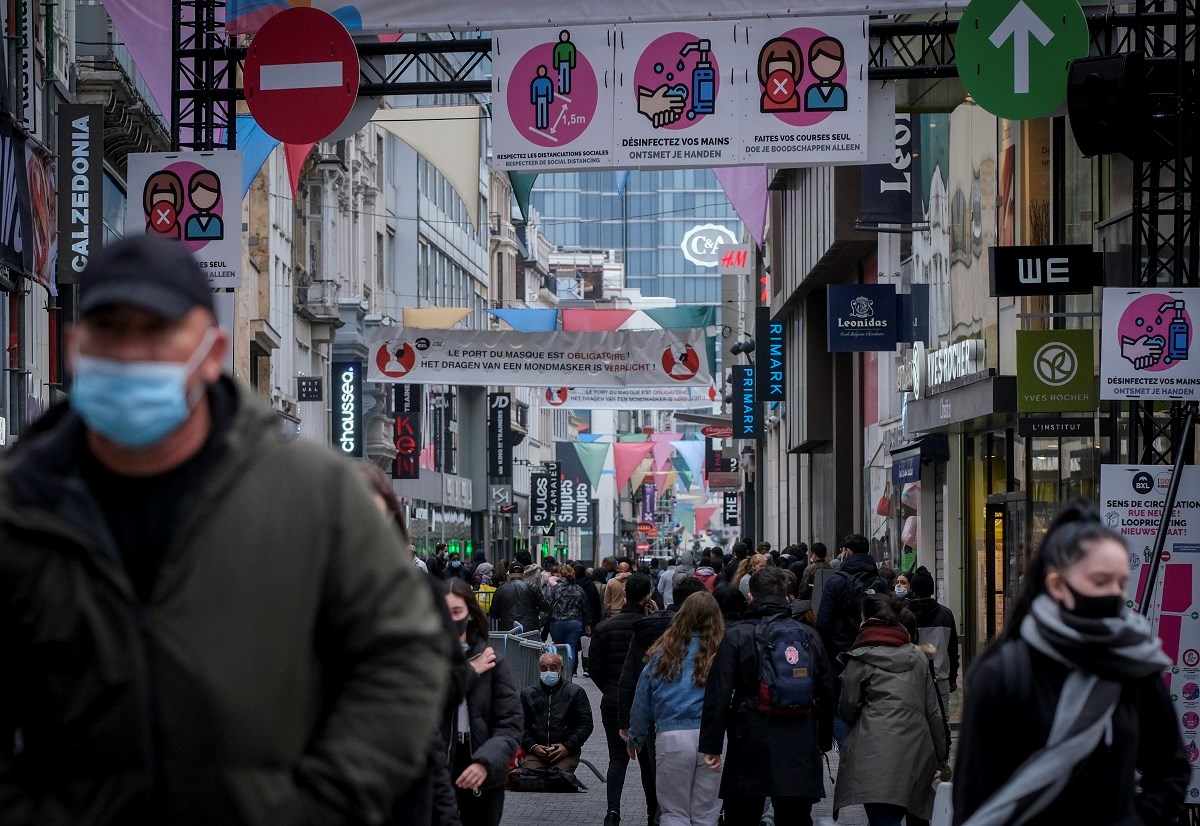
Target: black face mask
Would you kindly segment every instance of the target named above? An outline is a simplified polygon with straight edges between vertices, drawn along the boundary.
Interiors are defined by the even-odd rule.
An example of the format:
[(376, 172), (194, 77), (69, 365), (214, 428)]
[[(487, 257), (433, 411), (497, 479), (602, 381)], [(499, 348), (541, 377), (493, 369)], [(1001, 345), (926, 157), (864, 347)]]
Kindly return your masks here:
[(468, 629), (469, 622), (469, 618), (464, 618), (459, 620), (455, 620), (454, 623), (455, 630), (460, 640), (465, 635)]
[(1125, 605), (1125, 597), (1118, 595), (1092, 596), (1082, 594), (1064, 581), (1074, 600), (1074, 608), (1069, 610), (1073, 615), (1086, 619), (1096, 619), (1115, 618), (1119, 617)]

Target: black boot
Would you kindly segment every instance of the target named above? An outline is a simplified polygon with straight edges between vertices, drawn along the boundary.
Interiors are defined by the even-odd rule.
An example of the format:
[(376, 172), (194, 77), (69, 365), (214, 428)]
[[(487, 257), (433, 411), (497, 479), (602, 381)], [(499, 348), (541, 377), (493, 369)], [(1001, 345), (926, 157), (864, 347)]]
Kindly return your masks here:
[(610, 811), (606, 814), (603, 824), (603, 826), (620, 826), (620, 815), (618, 812)]

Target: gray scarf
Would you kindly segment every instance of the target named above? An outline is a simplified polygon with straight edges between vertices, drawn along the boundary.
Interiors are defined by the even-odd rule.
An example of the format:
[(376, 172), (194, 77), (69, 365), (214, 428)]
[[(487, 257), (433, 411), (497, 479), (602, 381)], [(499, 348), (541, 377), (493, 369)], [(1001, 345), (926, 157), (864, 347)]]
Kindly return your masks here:
[(1020, 826), (1040, 813), (1060, 795), (1071, 779), (1075, 768), (1096, 750), (1102, 739), (1111, 746), (1111, 719), (1120, 697), (1123, 682), (1159, 674), (1171, 665), (1144, 617), (1127, 609), (1120, 617), (1109, 619), (1083, 619), (1066, 612), (1046, 594), (1036, 598), (1019, 631), (1023, 642), (1071, 669), (1062, 688), (1046, 745), (1032, 754), (988, 800), (962, 826)]

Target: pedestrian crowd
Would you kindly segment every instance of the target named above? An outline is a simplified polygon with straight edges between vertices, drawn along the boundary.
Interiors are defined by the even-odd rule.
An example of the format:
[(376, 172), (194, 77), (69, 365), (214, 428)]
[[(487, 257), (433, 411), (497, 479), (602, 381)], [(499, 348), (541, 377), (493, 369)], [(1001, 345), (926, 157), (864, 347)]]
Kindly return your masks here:
[[(813, 804), (832, 793), (834, 814), (861, 805), (871, 826), (928, 823), (934, 815), (935, 781), (951, 779), (955, 826), (1082, 823), (1167, 824), (1178, 816), (1191, 770), (1162, 673), (1172, 665), (1143, 618), (1127, 608), (1128, 551), (1122, 538), (1083, 505), (1066, 507), (1041, 542), (1003, 632), (972, 665), (952, 773), (948, 706), (961, 674), (955, 617), (935, 599), (934, 577), (924, 568), (897, 572), (878, 566), (863, 535), (843, 537), (832, 560), (821, 542), (773, 551), (767, 542), (737, 541), (731, 553), (684, 551), (667, 566), (608, 558), (593, 569), (547, 556), (536, 564), (524, 551), (496, 565), (439, 548), (427, 560), (416, 557), (390, 478), (368, 461), (356, 466), (283, 428), (273, 410), (223, 371), (229, 336), (217, 323), (209, 282), (186, 248), (163, 239), (133, 237), (95, 253), (80, 276), (79, 323), (69, 334), (72, 389), (0, 462), (0, 824), (394, 824), (401, 826), (498, 826), (507, 788), (576, 790), (583, 747), (596, 728), (588, 694), (564, 674), (585, 672), (601, 692), (599, 714), (608, 750), (604, 826), (620, 824), (627, 767), (637, 762), (650, 826), (758, 826), (769, 812), (777, 824), (811, 824)], [(559, 647), (540, 656), (535, 684), (522, 686), (491, 635), (534, 630)], [(830, 790), (824, 756), (837, 747), (840, 767)]]

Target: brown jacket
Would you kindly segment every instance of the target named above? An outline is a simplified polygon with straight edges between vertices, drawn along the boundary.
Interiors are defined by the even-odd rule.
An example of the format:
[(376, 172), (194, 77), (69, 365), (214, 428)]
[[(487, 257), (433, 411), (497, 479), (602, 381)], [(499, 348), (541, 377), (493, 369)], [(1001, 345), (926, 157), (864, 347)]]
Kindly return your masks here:
[(625, 602), (625, 581), (631, 576), (631, 572), (618, 573), (607, 583), (603, 596), (602, 617), (607, 618), (612, 616), (621, 610)]

